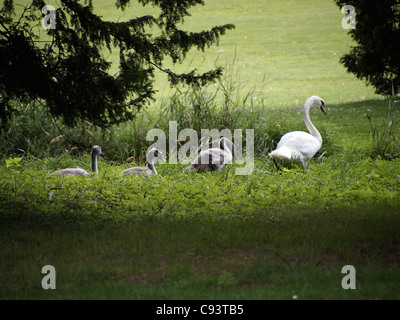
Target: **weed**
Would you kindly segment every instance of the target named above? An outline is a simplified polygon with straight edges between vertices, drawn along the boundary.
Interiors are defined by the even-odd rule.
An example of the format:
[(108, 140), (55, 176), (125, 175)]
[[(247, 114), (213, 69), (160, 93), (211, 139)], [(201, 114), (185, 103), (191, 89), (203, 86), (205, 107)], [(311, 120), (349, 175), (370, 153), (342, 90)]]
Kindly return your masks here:
[(400, 155), (400, 141), (398, 136), (396, 136), (394, 127), (398, 124), (396, 115), (393, 110), (393, 105), (396, 101), (392, 98), (388, 98), (388, 109), (385, 118), (383, 119), (383, 123), (380, 128), (373, 122), (372, 118), (368, 113), (366, 116), (370, 124), (370, 128), (372, 144), (372, 149), (370, 155), (373, 159), (379, 158), (386, 160), (392, 160)]

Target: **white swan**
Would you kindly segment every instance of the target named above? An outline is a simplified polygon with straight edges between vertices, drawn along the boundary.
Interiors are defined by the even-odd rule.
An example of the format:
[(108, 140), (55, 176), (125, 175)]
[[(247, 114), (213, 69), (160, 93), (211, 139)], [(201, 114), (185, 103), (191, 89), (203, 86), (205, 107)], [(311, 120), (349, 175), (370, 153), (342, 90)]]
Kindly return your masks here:
[(311, 106), (315, 105), (319, 107), (325, 115), (326, 111), (324, 107), (324, 102), (319, 96), (311, 96), (305, 103), (303, 109), (303, 118), (309, 133), (301, 131), (295, 131), (287, 133), (281, 137), (276, 149), (268, 154), (274, 161), (278, 160), (284, 164), (289, 164), (292, 160), (300, 162), (304, 169), (310, 160), (319, 150), (322, 144), (322, 137), (310, 119), (309, 112)]
[(219, 171), (228, 163), (232, 161), (232, 155), (234, 151), (234, 146), (232, 142), (223, 136), (219, 141), (219, 148), (212, 148), (202, 151), (196, 158), (188, 168), (188, 172), (192, 172), (196, 171), (200, 173), (210, 171)]
[[(94, 175), (81, 168), (67, 168), (55, 172), (52, 174), (57, 176), (64, 175), (76, 176), (79, 175), (89, 176), (93, 176)], [(90, 165), (91, 169), (92, 172), (97, 174), (98, 172), (98, 158), (99, 156), (103, 156), (101, 147), (97, 145), (96, 145), (92, 147), (91, 156), (91, 161)]]
[(158, 158), (162, 159), (162, 153), (159, 149), (155, 148), (153, 148), (148, 152), (147, 157), (147, 166), (145, 167), (133, 167), (126, 169), (121, 172), (121, 174), (134, 175), (149, 175), (158, 174), (158, 173), (155, 168), (154, 163), (155, 158), (160, 157)]

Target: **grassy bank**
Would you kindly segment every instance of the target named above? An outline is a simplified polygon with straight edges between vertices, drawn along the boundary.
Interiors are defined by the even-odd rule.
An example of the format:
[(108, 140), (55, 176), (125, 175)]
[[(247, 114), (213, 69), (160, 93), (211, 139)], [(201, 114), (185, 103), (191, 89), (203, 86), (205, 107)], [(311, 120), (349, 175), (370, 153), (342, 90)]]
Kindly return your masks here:
[[(399, 299), (398, 291), (394, 284), (399, 280), (400, 213), (399, 208), (399, 161), (373, 160), (349, 153), (339, 159), (324, 157), (311, 163), (307, 171), (296, 169), (278, 173), (273, 164), (264, 160), (256, 160), (253, 174), (246, 176), (234, 176), (234, 167), (217, 174), (187, 174), (183, 165), (159, 165), (159, 175), (150, 178), (122, 177), (118, 174), (125, 166), (100, 162), (99, 177), (55, 177), (50, 174), (61, 159), (31, 160), (1, 170), (1, 242), (8, 245), (1, 246), (0, 298), (67, 299), (73, 298), (114, 299), (291, 299), (294, 294), (303, 299)], [(41, 267), (48, 264), (55, 266), (57, 271), (57, 290), (46, 291), (41, 288)], [(341, 286), (341, 267), (352, 264), (357, 270), (357, 290), (344, 291)]]

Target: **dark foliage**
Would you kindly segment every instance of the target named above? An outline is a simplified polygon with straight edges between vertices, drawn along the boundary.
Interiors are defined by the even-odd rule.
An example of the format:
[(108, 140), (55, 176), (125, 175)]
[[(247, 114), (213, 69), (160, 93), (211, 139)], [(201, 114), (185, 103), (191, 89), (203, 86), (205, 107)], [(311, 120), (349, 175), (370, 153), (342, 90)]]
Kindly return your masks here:
[[(178, 29), (177, 24), (183, 22), (185, 16), (189, 15), (188, 9), (193, 6), (205, 4), (200, 0), (139, 0), (139, 4), (158, 6), (161, 10), (158, 18), (148, 15), (135, 18), (125, 22), (114, 22), (106, 21), (94, 14), (92, 1), (61, 0), (56, 12), (56, 28), (45, 31), (40, 24), (44, 16), (41, 10), (45, 5), (45, 1), (33, 0), (23, 8), (22, 13), (16, 15), (16, 4), (10, 0), (5, 0), (0, 11), (0, 116), (3, 125), (12, 113), (12, 100), (27, 101), (34, 99), (42, 102), (49, 110), (53, 116), (63, 118), (66, 124), (72, 125), (81, 120), (87, 120), (99, 126), (106, 126), (130, 119), (153, 98), (155, 92), (153, 86), (155, 68), (167, 73), (171, 85), (182, 83), (193, 86), (201, 86), (213, 81), (222, 75), (221, 67), (198, 75), (194, 69), (184, 74), (177, 74), (163, 67), (163, 58), (170, 57), (174, 63), (182, 62), (190, 48), (202, 50), (214, 44), (218, 44), (219, 37), (234, 25), (217, 26), (208, 31), (196, 33)], [(109, 75), (110, 63), (104, 56), (104, 49), (119, 48), (120, 54), (120, 71), (115, 75)], [(128, 5), (129, 0), (116, 0), (116, 7), (122, 10)], [(149, 33), (149, 27), (159, 30), (156, 37)]]
[(335, 3), (340, 7), (351, 4), (355, 9), (356, 19), (355, 29), (352, 29), (348, 32), (357, 44), (357, 46), (351, 48), (350, 52), (341, 57), (340, 62), (346, 67), (348, 71), (355, 74), (357, 78), (365, 80), (370, 84), (374, 86), (377, 94), (392, 94), (392, 84), (395, 94), (399, 92), (400, 84), (400, 0), (353, 0), (350, 2), (346, 0), (335, 0)]

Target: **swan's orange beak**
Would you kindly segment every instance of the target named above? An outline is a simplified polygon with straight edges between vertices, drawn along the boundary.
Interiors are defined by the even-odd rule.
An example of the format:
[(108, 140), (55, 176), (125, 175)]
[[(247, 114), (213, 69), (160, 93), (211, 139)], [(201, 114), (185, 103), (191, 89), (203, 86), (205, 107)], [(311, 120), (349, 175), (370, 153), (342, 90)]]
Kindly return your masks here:
[(324, 104), (321, 104), (321, 107), (320, 107), (323, 113), (326, 115), (327, 113), (324, 107)]

